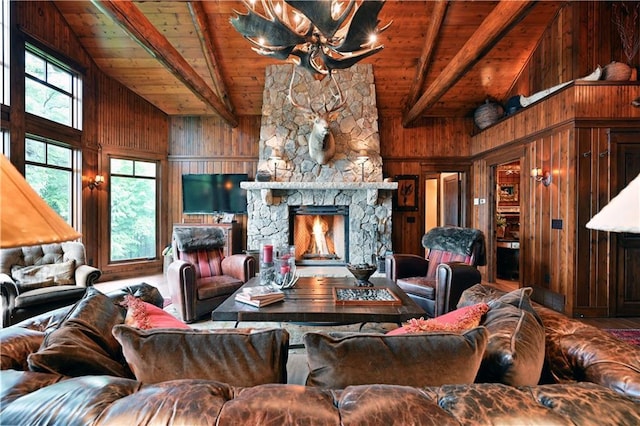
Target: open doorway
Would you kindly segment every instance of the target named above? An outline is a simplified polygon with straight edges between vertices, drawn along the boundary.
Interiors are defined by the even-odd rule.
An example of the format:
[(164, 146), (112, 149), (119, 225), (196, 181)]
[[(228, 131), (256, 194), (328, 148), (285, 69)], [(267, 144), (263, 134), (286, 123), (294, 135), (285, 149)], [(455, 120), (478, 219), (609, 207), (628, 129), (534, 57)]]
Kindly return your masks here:
[(496, 251), (496, 263), (495, 267), (496, 273), (496, 282), (508, 286), (517, 286), (520, 279), (520, 263), (519, 259), (520, 251), (520, 177), (521, 169), (520, 160), (499, 164), (496, 169), (496, 239), (495, 243)]
[(444, 172), (425, 175), (425, 216), (424, 227), (426, 232), (434, 227), (447, 225), (454, 226), (464, 226), (466, 219), (465, 213), (467, 208), (464, 204), (465, 180), (465, 173), (455, 172)]

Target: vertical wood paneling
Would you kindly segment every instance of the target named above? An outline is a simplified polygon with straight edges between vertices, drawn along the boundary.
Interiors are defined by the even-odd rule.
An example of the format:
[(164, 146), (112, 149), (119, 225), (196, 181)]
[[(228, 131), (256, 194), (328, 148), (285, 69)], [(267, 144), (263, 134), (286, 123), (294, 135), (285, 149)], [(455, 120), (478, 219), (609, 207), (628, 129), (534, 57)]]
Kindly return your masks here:
[[(239, 117), (239, 126), (233, 129), (218, 117), (172, 117), (170, 121), (169, 164), (169, 203), (168, 207), (169, 225), (186, 221), (204, 223), (213, 223), (216, 218), (212, 215), (190, 215), (186, 216), (182, 214), (182, 191), (181, 178), (183, 174), (242, 173), (247, 173), (250, 179), (254, 178), (257, 170), (260, 123), (260, 117), (256, 116)], [(237, 218), (242, 225), (245, 225), (245, 217), (239, 214)], [(243, 226), (244, 233), (247, 226)]]

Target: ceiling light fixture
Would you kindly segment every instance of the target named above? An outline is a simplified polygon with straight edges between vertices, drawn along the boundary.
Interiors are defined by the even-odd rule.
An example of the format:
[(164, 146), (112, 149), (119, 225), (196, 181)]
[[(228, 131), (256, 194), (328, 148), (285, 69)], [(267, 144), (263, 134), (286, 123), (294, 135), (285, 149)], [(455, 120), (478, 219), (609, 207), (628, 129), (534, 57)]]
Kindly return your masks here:
[(286, 0), (279, 2), (268, 0), (261, 0), (259, 9), (257, 2), (244, 0), (247, 11), (246, 15), (239, 12), (229, 20), (235, 29), (253, 45), (252, 49), (262, 55), (282, 60), (289, 60), (313, 73), (317, 79), (321, 79), (336, 69), (347, 69), (359, 61), (380, 51), (384, 46), (377, 43), (377, 35), (387, 29), (392, 22), (378, 29), (378, 15), (384, 4), (384, 0), (357, 1), (321, 0), (316, 1)]

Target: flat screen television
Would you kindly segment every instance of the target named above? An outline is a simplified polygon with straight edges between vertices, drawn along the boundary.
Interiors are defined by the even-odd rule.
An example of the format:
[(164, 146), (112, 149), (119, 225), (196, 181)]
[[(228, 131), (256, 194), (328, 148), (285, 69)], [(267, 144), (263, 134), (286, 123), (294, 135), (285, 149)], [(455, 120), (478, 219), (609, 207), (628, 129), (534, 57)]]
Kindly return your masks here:
[(248, 174), (186, 174), (182, 176), (183, 214), (204, 214), (227, 213), (246, 213), (247, 202), (246, 197), (246, 190), (240, 188), (240, 182), (244, 181), (248, 181)]

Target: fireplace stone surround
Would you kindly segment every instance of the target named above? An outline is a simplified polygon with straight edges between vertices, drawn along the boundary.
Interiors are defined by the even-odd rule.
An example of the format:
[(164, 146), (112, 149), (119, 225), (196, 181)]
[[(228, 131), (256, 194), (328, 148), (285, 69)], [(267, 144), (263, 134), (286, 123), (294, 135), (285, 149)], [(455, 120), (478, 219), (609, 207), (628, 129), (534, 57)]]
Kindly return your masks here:
[[(292, 65), (274, 65), (267, 67), (263, 100), (258, 169), (274, 175), (274, 166), (270, 158), (277, 150), (284, 161), (278, 166), (277, 181), (261, 182), (242, 182), (241, 187), (247, 191), (247, 249), (256, 251), (266, 238), (276, 245), (288, 245), (293, 240), (289, 234), (290, 212), (289, 206), (348, 206), (348, 259), (350, 263), (371, 263), (372, 255), (381, 256), (391, 250), (392, 198), (398, 183), (383, 181), (373, 74), (371, 65), (357, 64), (349, 69), (340, 71), (335, 77), (348, 101), (330, 127), (336, 142), (336, 154), (328, 164), (322, 165), (314, 162), (308, 153), (307, 136), (311, 130), (311, 122), (286, 99), (292, 70)], [(294, 95), (299, 102), (305, 99), (327, 99), (327, 77), (322, 82), (298, 75), (294, 87)], [(369, 158), (363, 165), (357, 158), (364, 150)]]

